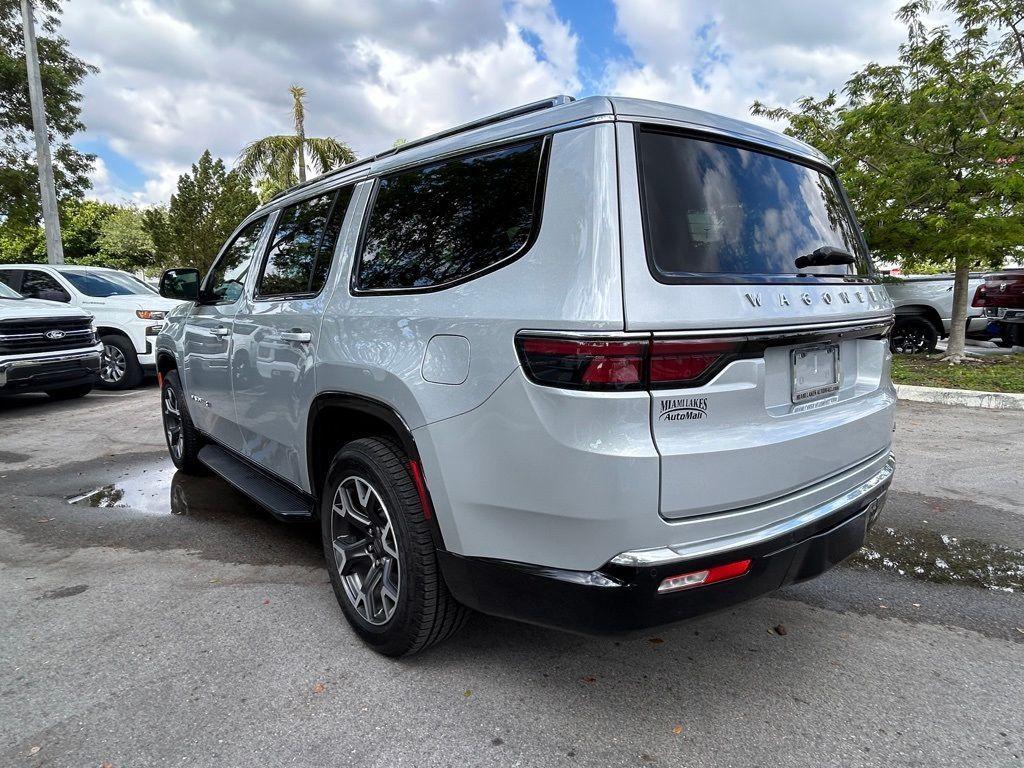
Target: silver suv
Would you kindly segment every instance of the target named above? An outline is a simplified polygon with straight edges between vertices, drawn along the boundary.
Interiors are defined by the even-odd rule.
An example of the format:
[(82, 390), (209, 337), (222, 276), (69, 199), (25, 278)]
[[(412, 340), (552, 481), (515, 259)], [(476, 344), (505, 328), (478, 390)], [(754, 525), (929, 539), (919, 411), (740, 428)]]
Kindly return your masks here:
[(719, 609), (823, 572), (858, 549), (880, 510), (894, 470), (891, 448), (895, 400), (887, 345), (893, 308), (869, 261), (868, 250), (832, 168), (814, 148), (764, 128), (681, 107), (630, 99), (561, 97), (499, 114), (358, 162), (290, 190), (248, 216), (203, 280), (195, 270), (169, 270), (160, 284), (164, 296), (192, 301), (171, 312), (157, 342), (165, 433), (175, 465), (188, 472), (205, 465), (282, 519), (319, 518), (330, 579), (349, 624), (367, 643), (388, 656), (414, 653), (454, 632), (468, 608), (544, 625), (595, 633), (640, 629)]

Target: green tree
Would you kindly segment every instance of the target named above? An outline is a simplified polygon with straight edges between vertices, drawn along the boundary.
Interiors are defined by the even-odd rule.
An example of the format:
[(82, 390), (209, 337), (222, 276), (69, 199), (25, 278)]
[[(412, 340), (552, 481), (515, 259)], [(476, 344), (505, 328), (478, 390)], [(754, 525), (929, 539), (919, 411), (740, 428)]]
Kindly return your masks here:
[[(5, 225), (16, 229), (34, 227), (41, 215), (28, 89), (21, 16), (19, 0), (0, 0), (0, 217)], [(86, 75), (98, 71), (70, 53), (67, 41), (59, 35), (60, 3), (55, 0), (34, 0), (39, 33), (37, 39), (47, 121), (51, 137), (57, 195), (62, 202), (82, 195), (89, 185), (87, 175), (95, 156), (76, 151), (70, 142), (70, 137), (82, 129), (79, 86)]]
[[(100, 249), (97, 243), (104, 221), (119, 207), (94, 200), (71, 198), (60, 202), (60, 217), (65, 256), (68, 263), (94, 264)], [(47, 259), (43, 229), (40, 224), (21, 225), (8, 221), (0, 224), (0, 262), (9, 263), (21, 262), (44, 263)]]
[(305, 109), (303, 101), (307, 92), (297, 84), (289, 89), (293, 99), (294, 135), (277, 135), (265, 137), (252, 142), (243, 149), (237, 161), (237, 167), (240, 172), (252, 178), (264, 200), (298, 183), (306, 181), (307, 166), (316, 173), (322, 173), (354, 161), (356, 156), (347, 145), (339, 140), (331, 137), (318, 138), (305, 136)]
[[(949, 0), (934, 4), (929, 0), (915, 0), (901, 7), (896, 16), (908, 26), (907, 42), (900, 46), (898, 63), (886, 67), (872, 62), (849, 78), (840, 95), (833, 91), (822, 99), (802, 98), (793, 109), (768, 107), (756, 101), (752, 113), (787, 122), (786, 132), (811, 143), (835, 159), (874, 253), (911, 269), (947, 268), (955, 271), (953, 319), (946, 357), (952, 362), (963, 361), (970, 269), (1000, 267), (1006, 258), (1024, 256), (1024, 25), (1024, 0)], [(957, 27), (926, 28), (924, 17), (935, 6), (953, 13)]]
[(142, 213), (144, 226), (152, 238), (158, 263), (168, 266), (191, 266), (203, 272), (208, 270), (221, 246), (240, 221), (260, 203), (250, 187), (249, 179), (236, 170), (227, 171), (221, 158), (214, 160), (208, 149), (189, 172), (179, 177), (176, 191), (166, 208), (152, 208)]
[(131, 272), (155, 266), (156, 252), (151, 233), (146, 226), (142, 212), (134, 206), (118, 206), (102, 222), (96, 242), (98, 250), (95, 260), (96, 265), (111, 267)]

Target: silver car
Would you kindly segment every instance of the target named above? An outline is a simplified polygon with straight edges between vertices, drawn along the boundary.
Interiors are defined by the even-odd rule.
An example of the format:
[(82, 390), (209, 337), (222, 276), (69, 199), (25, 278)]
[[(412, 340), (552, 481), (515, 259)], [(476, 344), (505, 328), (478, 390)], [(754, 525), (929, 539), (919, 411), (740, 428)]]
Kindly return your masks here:
[(289, 190), (243, 220), (208, 274), (170, 269), (160, 282), (163, 296), (191, 301), (171, 312), (157, 341), (164, 424), (172, 459), (185, 472), (209, 467), (283, 520), (319, 518), (330, 580), (354, 632), (384, 655), (412, 654), (452, 634), (471, 609), (544, 625), (594, 633), (626, 631), (689, 618), (819, 574), (857, 550), (881, 508), (895, 467), (891, 449), (895, 399), (887, 340), (894, 314), (835, 173), (816, 149), (765, 128), (677, 106), (623, 98), (555, 98), (495, 115), (355, 163)]

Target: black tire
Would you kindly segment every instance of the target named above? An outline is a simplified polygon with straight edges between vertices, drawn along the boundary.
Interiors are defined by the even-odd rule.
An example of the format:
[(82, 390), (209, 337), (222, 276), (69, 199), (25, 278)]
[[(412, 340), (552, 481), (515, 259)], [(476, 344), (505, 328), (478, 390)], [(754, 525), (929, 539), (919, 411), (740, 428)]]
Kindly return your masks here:
[[(163, 375), (161, 390), (161, 412), (165, 438), (172, 461), (177, 468), (187, 474), (202, 474), (202, 466), (198, 460), (198, 453), (202, 445), (202, 438), (191, 421), (183, 389), (177, 371), (173, 370)], [(172, 405), (177, 411), (177, 418), (173, 412)]]
[[(381, 654), (394, 657), (411, 655), (447, 638), (465, 623), (469, 611), (452, 597), (441, 575), (429, 526), (425, 518), (415, 484), (409, 473), (407, 456), (393, 440), (383, 437), (357, 439), (343, 446), (330, 466), (321, 501), (321, 519), (325, 560), (335, 595), (350, 626), (364, 641)], [(376, 601), (362, 600), (363, 611), (370, 611), (372, 602), (378, 602), (381, 609), (375, 623), (362, 613), (345, 587), (352, 589), (354, 576), (371, 582), (370, 571), (378, 566), (383, 574), (376, 580), (383, 584), (390, 574), (398, 598), (390, 601), (392, 613), (388, 616), (383, 590)], [(352, 484), (358, 480), (372, 489), (375, 495), (364, 507), (370, 533), (349, 514), (334, 512), (335, 500), (343, 483), (351, 501)], [(335, 552), (334, 540), (354, 542), (344, 581)], [(396, 568), (384, 541), (388, 521), (394, 534), (392, 548), (397, 547), (399, 579), (394, 579)], [(376, 548), (368, 544), (365, 553), (359, 554), (355, 545), (359, 540), (376, 541)], [(380, 565), (391, 560), (390, 569)]]
[(47, 391), (47, 395), (54, 400), (68, 400), (83, 397), (91, 392), (93, 388), (93, 383), (86, 384)]
[(111, 390), (121, 390), (136, 387), (143, 380), (143, 371), (132, 343), (127, 337), (117, 334), (108, 334), (101, 337), (103, 348), (100, 373), (97, 378), (97, 383), (101, 388)]
[(938, 335), (938, 331), (932, 323), (924, 318), (916, 316), (897, 317), (890, 338), (890, 346), (893, 353), (902, 354), (930, 354), (935, 351)]

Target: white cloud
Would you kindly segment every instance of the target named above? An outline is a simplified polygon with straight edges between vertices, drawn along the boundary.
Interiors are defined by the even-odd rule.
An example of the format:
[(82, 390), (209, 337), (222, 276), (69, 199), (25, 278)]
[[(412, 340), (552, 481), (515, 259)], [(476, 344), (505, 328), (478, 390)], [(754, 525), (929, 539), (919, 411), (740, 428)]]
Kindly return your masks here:
[(691, 0), (616, 0), (617, 28), (633, 52), (635, 61), (611, 62), (605, 73), (605, 87), (612, 93), (679, 103), (750, 121), (749, 106), (757, 98), (772, 105), (789, 104), (803, 95), (821, 96), (844, 83), (849, 75), (870, 60), (892, 61), (906, 31), (893, 17), (902, 0), (864, 0), (855, 4), (842, 0), (756, 2), (707, 4)]
[[(307, 133), (342, 137), (362, 156), (387, 148), (398, 137), (410, 139), (475, 117), (549, 95), (578, 90), (575, 37), (546, 0), (519, 0), (503, 6), (501, 0), (407, 3), (402, 0), (325, 2), (318, 0), (236, 2), (195, 0), (79, 0), (67, 6), (63, 30), (76, 53), (102, 70), (84, 82), (83, 118), (88, 128), (85, 138), (102, 140), (141, 169), (148, 181), (132, 193), (143, 202), (165, 200), (177, 178), (207, 148), (230, 163), (246, 143), (261, 136), (291, 130), (289, 84), (300, 83), (309, 91)], [(118, 194), (106, 185), (95, 194)]]

